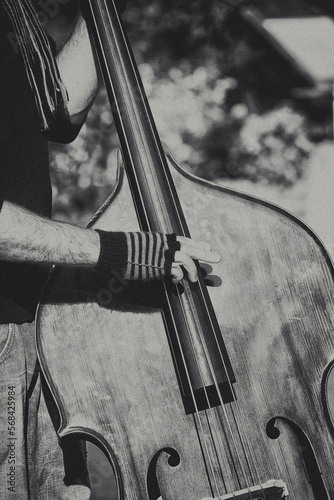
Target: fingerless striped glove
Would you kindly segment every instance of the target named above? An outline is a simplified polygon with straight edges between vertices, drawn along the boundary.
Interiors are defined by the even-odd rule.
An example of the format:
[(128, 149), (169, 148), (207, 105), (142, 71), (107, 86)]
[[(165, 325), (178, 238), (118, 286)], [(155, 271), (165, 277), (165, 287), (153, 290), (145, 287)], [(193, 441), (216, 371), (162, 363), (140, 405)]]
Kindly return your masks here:
[(171, 267), (175, 256), (175, 252), (180, 249), (180, 243), (177, 242), (175, 234), (166, 235), (161, 233), (141, 232), (110, 232), (99, 230), (95, 230), (99, 233), (101, 247), (98, 262), (95, 267), (98, 272), (105, 274), (109, 274), (113, 270), (119, 271), (126, 280), (140, 280), (145, 281), (155, 279), (160, 279), (171, 274)]

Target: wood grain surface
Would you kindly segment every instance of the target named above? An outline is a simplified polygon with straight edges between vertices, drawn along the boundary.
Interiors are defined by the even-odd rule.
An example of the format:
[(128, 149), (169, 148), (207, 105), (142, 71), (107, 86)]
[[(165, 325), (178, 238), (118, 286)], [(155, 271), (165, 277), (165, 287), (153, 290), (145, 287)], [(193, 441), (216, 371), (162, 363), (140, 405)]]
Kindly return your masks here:
[[(115, 468), (120, 497), (127, 500), (152, 498), (155, 475), (164, 500), (193, 500), (214, 495), (228, 494), (275, 479), (285, 481), (291, 500), (334, 499), (333, 452), (332, 425), (327, 413), (325, 393), (327, 376), (333, 360), (333, 325), (334, 315), (332, 266), (321, 244), (313, 233), (291, 215), (266, 203), (198, 179), (183, 171), (170, 156), (169, 163), (192, 238), (209, 240), (222, 257), (206, 278), (210, 295), (236, 379), (234, 386), (237, 401), (192, 415), (185, 414), (167, 338), (161, 302), (161, 287), (156, 285), (135, 285), (97, 277), (94, 271), (56, 269), (45, 291), (38, 313), (38, 346), (41, 363), (61, 415), (60, 437), (82, 433), (102, 447)], [(138, 224), (127, 181), (120, 168), (119, 182), (110, 198), (91, 223), (96, 228), (127, 231), (138, 230)], [(315, 470), (321, 470), (322, 485), (313, 484), (305, 470), (303, 453), (309, 444)], [(272, 438), (275, 428), (280, 435), (276, 440)], [(171, 454), (175, 463), (168, 463)]]

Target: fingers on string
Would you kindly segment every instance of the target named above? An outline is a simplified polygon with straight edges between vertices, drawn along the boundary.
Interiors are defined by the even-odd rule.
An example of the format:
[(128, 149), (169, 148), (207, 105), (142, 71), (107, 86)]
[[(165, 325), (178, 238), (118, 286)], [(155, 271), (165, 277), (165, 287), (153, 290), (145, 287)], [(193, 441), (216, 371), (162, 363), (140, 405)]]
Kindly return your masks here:
[(216, 263), (220, 261), (220, 255), (217, 253), (212, 251), (210, 243), (206, 242), (193, 240), (182, 236), (178, 236), (177, 240), (181, 245), (181, 252), (186, 254), (193, 259), (201, 260), (207, 262)]
[(176, 251), (175, 254), (174, 261), (172, 265), (172, 275), (175, 280), (180, 281), (183, 277), (183, 272), (181, 266), (183, 267), (187, 274), (189, 281), (196, 282), (198, 278), (197, 272), (197, 268), (194, 262), (191, 257), (190, 257), (185, 253), (181, 251)]
[(212, 252), (210, 243), (201, 241), (192, 240), (189, 238), (172, 234), (169, 238), (169, 250), (167, 251), (169, 259), (172, 263), (171, 270), (172, 280), (174, 284), (177, 284), (184, 278), (184, 270), (187, 274), (189, 281), (194, 282), (198, 281), (198, 275), (197, 268), (193, 259), (214, 263), (220, 261), (220, 256), (216, 252)]

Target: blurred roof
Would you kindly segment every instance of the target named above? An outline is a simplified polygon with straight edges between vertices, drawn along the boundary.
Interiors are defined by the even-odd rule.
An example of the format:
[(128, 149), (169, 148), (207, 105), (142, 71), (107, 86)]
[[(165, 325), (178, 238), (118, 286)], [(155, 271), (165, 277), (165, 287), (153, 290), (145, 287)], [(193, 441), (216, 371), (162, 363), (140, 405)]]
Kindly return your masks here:
[[(286, 0), (278, 0), (274, 2), (268, 2), (264, 0), (247, 0), (240, 5), (240, 12), (242, 16), (275, 50), (286, 58), (297, 72), (301, 74), (312, 86), (316, 87), (319, 93), (326, 92), (332, 88), (334, 80), (334, 20), (328, 16), (329, 12), (314, 5), (315, 2), (299, 0), (290, 1)], [(324, 5), (328, 0), (323, 0)]]

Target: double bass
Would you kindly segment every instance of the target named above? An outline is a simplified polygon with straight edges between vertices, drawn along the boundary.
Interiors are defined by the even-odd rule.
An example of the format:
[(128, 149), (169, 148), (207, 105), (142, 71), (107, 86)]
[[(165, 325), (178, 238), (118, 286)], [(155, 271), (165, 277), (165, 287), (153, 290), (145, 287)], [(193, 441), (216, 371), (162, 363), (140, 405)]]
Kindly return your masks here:
[(159, 231), (208, 240), (221, 255), (221, 262), (210, 267), (199, 264), (199, 283), (194, 285), (185, 279), (177, 287), (168, 281), (144, 283), (126, 282), (117, 272), (103, 278), (93, 269), (55, 268), (44, 292), (37, 316), (37, 340), (40, 362), (60, 416), (59, 439), (79, 436), (98, 444), (114, 469), (119, 498), (123, 500), (155, 500), (161, 495), (163, 500), (194, 500), (206, 497), (242, 500), (254, 499), (329, 500), (334, 498), (333, 444), (333, 424), (327, 398), (328, 378), (333, 365), (334, 343), (334, 293), (333, 268), (328, 254), (315, 234), (300, 221), (277, 206), (193, 176), (179, 166), (169, 151), (161, 144), (120, 16), (112, 0), (86, 0), (85, 9), (110, 99), (121, 144), (117, 182), (110, 196), (89, 223), (88, 227), (116, 231)]

